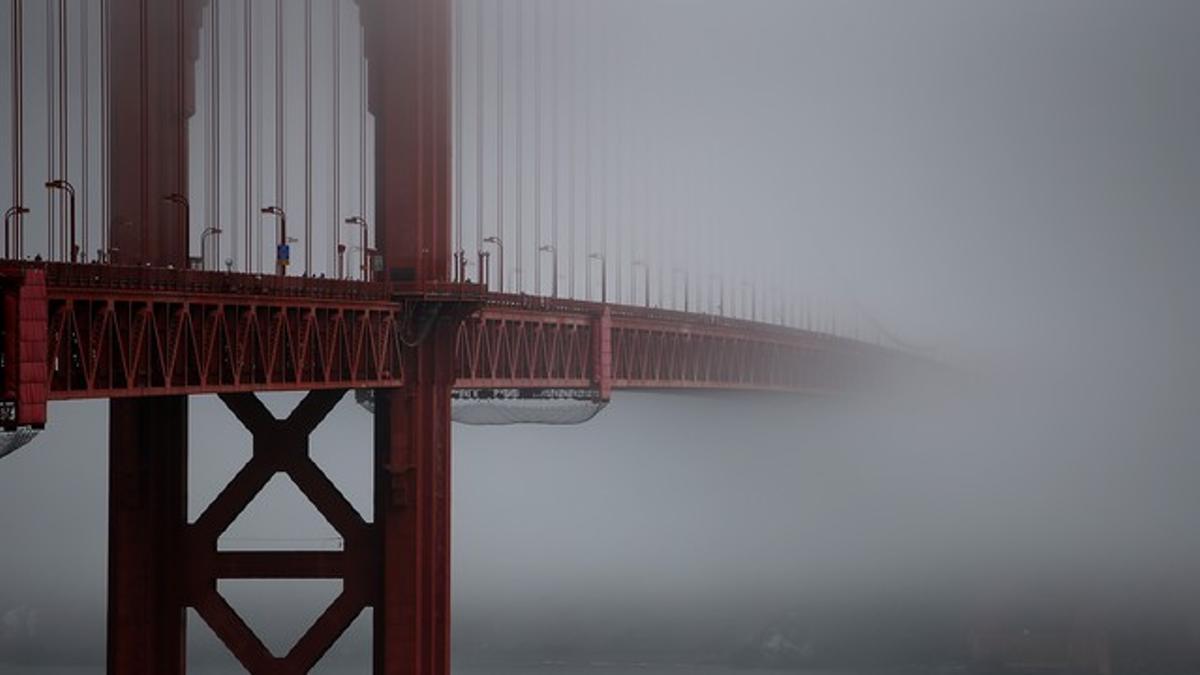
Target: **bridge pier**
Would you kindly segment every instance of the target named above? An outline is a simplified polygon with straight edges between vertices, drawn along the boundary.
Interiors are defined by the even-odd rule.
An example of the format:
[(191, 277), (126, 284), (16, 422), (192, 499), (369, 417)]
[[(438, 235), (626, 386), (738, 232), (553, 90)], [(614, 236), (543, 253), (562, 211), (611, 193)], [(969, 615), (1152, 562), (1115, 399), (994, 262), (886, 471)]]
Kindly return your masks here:
[(110, 401), (108, 608), (108, 673), (127, 675), (179, 675), (185, 672), (185, 615), (181, 580), (183, 532), (187, 516), (187, 397), (180, 396)]
[[(124, 675), (178, 675), (186, 672), (185, 615), (181, 570), (185, 562), (182, 544), (187, 515), (187, 396), (173, 396), (110, 401), (108, 603), (107, 672)], [(112, 151), (106, 173), (110, 176), (111, 239), (108, 252), (121, 263), (185, 266), (189, 249), (186, 223), (176, 208), (163, 208), (164, 195), (187, 191), (187, 123), (193, 103), (190, 94), (195, 26), (195, 2), (183, 1), (110, 0), (108, 27), (111, 66), (109, 130)]]

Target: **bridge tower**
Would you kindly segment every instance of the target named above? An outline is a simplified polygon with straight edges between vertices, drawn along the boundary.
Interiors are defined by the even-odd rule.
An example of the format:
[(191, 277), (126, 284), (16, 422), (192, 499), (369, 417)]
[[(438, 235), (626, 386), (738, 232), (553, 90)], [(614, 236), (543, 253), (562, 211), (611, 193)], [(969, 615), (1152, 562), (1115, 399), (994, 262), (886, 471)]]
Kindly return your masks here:
[[(449, 673), (450, 398), (454, 371), (454, 319), (431, 306), (425, 310), (428, 331), (404, 353), (404, 388), (376, 392), (374, 467), (374, 523), (366, 523), (308, 457), (308, 436), (346, 392), (311, 392), (287, 419), (275, 420), (253, 393), (228, 394), (221, 398), (254, 437), (253, 457), (194, 523), (187, 520), (188, 397), (125, 398), (110, 402), (108, 672), (116, 675), (178, 675), (185, 672), (186, 608), (194, 608), (251, 674), (307, 672), (366, 606), (374, 609), (374, 673), (392, 675), (433, 675)], [(451, 0), (359, 0), (367, 37), (371, 108), (376, 120), (377, 236), (388, 280), (420, 285), (449, 279)], [(108, 116), (113, 151), (108, 169), (115, 263), (186, 266), (189, 240), (186, 219), (164, 196), (187, 191), (187, 132), (201, 0), (110, 0), (111, 89)], [(285, 472), (346, 541), (340, 552), (218, 552), (217, 538), (276, 472)], [(273, 656), (215, 589), (218, 579), (341, 578), (344, 591), (286, 655)]]

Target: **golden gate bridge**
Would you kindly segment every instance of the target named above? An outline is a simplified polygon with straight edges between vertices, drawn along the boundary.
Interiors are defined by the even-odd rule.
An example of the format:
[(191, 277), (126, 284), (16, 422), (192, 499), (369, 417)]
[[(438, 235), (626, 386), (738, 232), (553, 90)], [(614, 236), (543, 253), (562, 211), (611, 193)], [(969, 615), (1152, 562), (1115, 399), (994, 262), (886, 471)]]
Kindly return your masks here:
[[(307, 673), (365, 607), (373, 608), (375, 673), (449, 673), (451, 401), (574, 400), (597, 407), (625, 389), (831, 393), (867, 383), (896, 353), (860, 339), (789, 295), (786, 255), (736, 277), (727, 263), (730, 241), (704, 241), (688, 224), (704, 217), (704, 190), (667, 171), (662, 156), (695, 143), (636, 130), (635, 111), (619, 109), (614, 73), (596, 65), (620, 56), (594, 39), (593, 3), (528, 0), (246, 0), (10, 0), (11, 202), (5, 216), (0, 411), (10, 450), (56, 422), (49, 401), (110, 399), (108, 670), (114, 674), (184, 673), (185, 608), (194, 608), (250, 673)], [(217, 539), (271, 478), (286, 473), (345, 541), (341, 551), (223, 551)], [(288, 653), (272, 654), (217, 591), (218, 579), (340, 579), (343, 591)], [(369, 392), (375, 421), (373, 522), (360, 515), (307, 455), (310, 433), (349, 391)], [(187, 521), (188, 396), (217, 394), (254, 437), (249, 461), (194, 522)], [(275, 390), (309, 392), (286, 419), (275, 419), (258, 397)], [(24, 152), (43, 143), (44, 159)]]

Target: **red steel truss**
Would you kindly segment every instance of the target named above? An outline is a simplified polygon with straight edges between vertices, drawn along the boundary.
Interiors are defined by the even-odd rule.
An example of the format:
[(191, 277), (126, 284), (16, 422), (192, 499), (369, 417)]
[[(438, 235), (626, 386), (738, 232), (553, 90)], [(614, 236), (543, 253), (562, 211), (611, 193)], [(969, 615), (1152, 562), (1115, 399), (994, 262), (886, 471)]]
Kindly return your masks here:
[(454, 322), (455, 387), (466, 389), (590, 389), (605, 400), (613, 389), (710, 389), (809, 392), (833, 391), (852, 383), (879, 349), (853, 341), (777, 326), (669, 311), (481, 293), (474, 287), (415, 288), (372, 283), (92, 265), (18, 265), (0, 273), (5, 302), (6, 365), (2, 372), (3, 401), (21, 412), (4, 420), (9, 427), (44, 424), (46, 400), (295, 391), (398, 388), (406, 382), (402, 354), (427, 339), (432, 322)]
[[(112, 81), (108, 93), (108, 196), (114, 265), (9, 262), (0, 266), (0, 428), (43, 427), (49, 400), (109, 399), (108, 672), (117, 675), (181, 675), (186, 672), (185, 608), (192, 606), (252, 674), (308, 672), (364, 607), (373, 607), (373, 672), (379, 675), (449, 675), (451, 398), (453, 388), (584, 389), (606, 401), (614, 388), (827, 391), (852, 385), (888, 354), (861, 343), (763, 324), (674, 312), (486, 293), (480, 287), (450, 284), (451, 237), (451, 0), (360, 0), (369, 77), (368, 104), (375, 123), (376, 238), (382, 283), (185, 271), (191, 234), (186, 213), (161, 207), (164, 198), (188, 189), (187, 122), (201, 6), (188, 0), (110, 0), (107, 33)], [(345, 540), (338, 552), (219, 551), (217, 538), (275, 473), (288, 475)], [(216, 582), (230, 578), (322, 578), (342, 580), (343, 592), (287, 654), (273, 656), (220, 595)], [(310, 434), (348, 389), (375, 389), (373, 522), (365, 522), (307, 455)], [(252, 458), (195, 523), (187, 523), (188, 395), (218, 394), (253, 436)], [(287, 420), (274, 419), (255, 394), (280, 389), (310, 392)]]

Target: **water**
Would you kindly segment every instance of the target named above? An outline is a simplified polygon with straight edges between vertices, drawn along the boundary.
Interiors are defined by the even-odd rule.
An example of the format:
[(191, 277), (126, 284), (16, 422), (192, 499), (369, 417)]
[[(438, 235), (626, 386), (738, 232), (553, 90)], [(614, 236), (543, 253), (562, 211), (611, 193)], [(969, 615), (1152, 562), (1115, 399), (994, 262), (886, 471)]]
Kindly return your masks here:
[[(635, 664), (625, 665), (596, 663), (587, 665), (564, 665), (552, 664), (529, 666), (463, 666), (454, 668), (453, 675), (679, 675), (683, 673), (696, 673), (702, 675), (768, 675), (772, 673), (797, 671), (742, 670), (708, 666)], [(102, 667), (40, 667), (0, 665), (0, 675), (105, 675)], [(369, 675), (368, 669), (350, 668), (325, 668), (316, 672), (326, 675)], [(190, 675), (241, 675), (241, 671), (218, 670), (201, 667), (189, 668)], [(871, 675), (862, 671), (847, 671), (807, 670), (802, 672), (808, 675)], [(884, 672), (878, 672), (873, 675), (894, 675)], [(906, 675), (917, 675), (912, 671), (904, 671)], [(932, 674), (936, 671), (924, 671)]]

